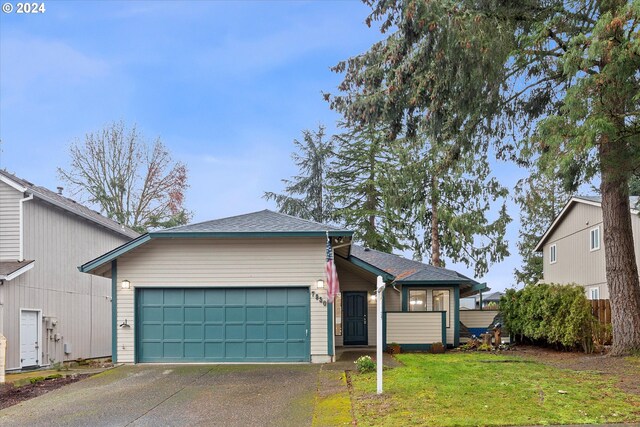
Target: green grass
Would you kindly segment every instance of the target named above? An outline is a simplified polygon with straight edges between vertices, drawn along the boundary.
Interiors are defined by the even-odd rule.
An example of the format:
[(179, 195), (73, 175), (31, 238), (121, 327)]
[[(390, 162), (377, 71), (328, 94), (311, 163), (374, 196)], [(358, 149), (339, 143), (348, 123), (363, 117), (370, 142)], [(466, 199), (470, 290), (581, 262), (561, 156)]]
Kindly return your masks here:
[(418, 354), (404, 354), (396, 356), (405, 366), (386, 371), (384, 377), (384, 395), (376, 395), (376, 374), (352, 374), (355, 411), (359, 426), (462, 426), (575, 424), (613, 422), (640, 422), (640, 396), (625, 393), (614, 385), (615, 380), (595, 373), (564, 370), (519, 358), (477, 353), (450, 353), (442, 355)]

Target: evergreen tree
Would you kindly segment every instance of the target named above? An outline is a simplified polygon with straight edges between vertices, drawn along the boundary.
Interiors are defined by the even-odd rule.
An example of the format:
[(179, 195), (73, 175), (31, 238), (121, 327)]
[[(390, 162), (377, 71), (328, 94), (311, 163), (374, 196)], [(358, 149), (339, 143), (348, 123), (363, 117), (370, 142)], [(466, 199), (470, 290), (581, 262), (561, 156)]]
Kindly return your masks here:
[[(500, 261), (509, 254), (507, 243), (504, 238), (510, 219), (506, 211), (507, 190), (491, 177), (486, 155), (466, 153), (463, 157), (452, 145), (446, 150), (436, 150), (426, 141), (414, 140), (398, 140), (394, 145), (396, 155), (403, 167), (397, 170), (392, 176), (395, 186), (391, 193), (397, 198), (391, 204), (397, 209), (404, 227), (404, 235), (414, 253), (414, 258), (421, 260), (425, 256), (429, 256), (431, 265), (445, 267), (444, 258), (457, 262), (461, 262), (474, 269), (476, 275), (481, 276), (487, 272), (490, 264)], [(491, 213), (491, 204), (502, 203), (498, 209)], [(493, 215), (495, 219), (487, 219)]]
[(289, 180), (283, 178), (282, 182), (286, 185), (284, 194), (279, 194), (272, 192), (265, 192), (263, 197), (267, 200), (274, 200), (280, 212), (294, 216), (322, 223), (330, 221), (332, 217), (333, 205), (332, 199), (328, 189), (327, 174), (327, 167), (333, 152), (333, 140), (325, 138), (325, 127), (320, 125), (317, 131), (303, 130), (303, 141), (293, 140), (297, 151), (291, 155), (300, 173)]
[(550, 177), (542, 173), (534, 171), (531, 176), (520, 181), (516, 189), (515, 201), (520, 206), (520, 223), (519, 240), (517, 244), (518, 250), (522, 258), (522, 266), (514, 271), (517, 282), (526, 285), (534, 284), (543, 279), (543, 258), (541, 253), (534, 252), (534, 248), (570, 198), (571, 194), (565, 191), (562, 184), (554, 177)]
[(398, 132), (405, 127), (409, 135), (422, 131), (436, 142), (453, 140), (461, 150), (485, 153), (493, 146), (499, 156), (513, 156), (513, 147), (524, 140), (519, 154), (536, 160), (536, 166), (547, 173), (558, 170), (569, 192), (598, 175), (602, 199), (605, 258), (612, 307), (613, 355), (640, 349), (640, 287), (630, 220), (629, 181), (640, 165), (640, 37), (640, 1), (606, 0), (531, 0), (497, 1), (447, 0), (437, 1), (365, 0), (373, 9), (367, 23), (382, 21), (382, 32), (394, 31), (367, 52), (337, 65), (334, 70), (345, 73), (340, 95), (329, 99), (331, 106), (343, 114), (348, 123), (389, 125)]
[(394, 173), (399, 166), (391, 151), (384, 131), (370, 127), (361, 130), (349, 129), (335, 137), (335, 157), (331, 165), (329, 175), (331, 191), (334, 198), (335, 207), (334, 216), (336, 220), (355, 230), (354, 239), (373, 249), (390, 253), (394, 249), (405, 249), (398, 237), (398, 219), (390, 207), (390, 174)]

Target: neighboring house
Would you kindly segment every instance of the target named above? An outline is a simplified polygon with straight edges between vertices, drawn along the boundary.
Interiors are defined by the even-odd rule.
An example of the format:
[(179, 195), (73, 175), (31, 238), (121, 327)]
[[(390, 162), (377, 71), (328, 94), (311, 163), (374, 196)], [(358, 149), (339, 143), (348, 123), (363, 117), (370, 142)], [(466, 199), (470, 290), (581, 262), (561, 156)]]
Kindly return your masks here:
[[(584, 286), (587, 299), (609, 299), (609, 293), (606, 280), (606, 271), (603, 232), (601, 198), (597, 197), (576, 196), (570, 199), (536, 246), (535, 251), (543, 253), (543, 280), (547, 283), (569, 284), (574, 283)], [(637, 208), (638, 197), (631, 197), (631, 217), (636, 261), (640, 266), (640, 219)]]
[[(473, 294), (484, 286), (453, 271), (429, 266), (393, 255), (366, 249), (350, 244), (354, 232), (266, 210), (258, 212), (148, 233), (81, 266), (80, 271), (111, 278), (114, 297), (113, 350), (117, 363), (157, 362), (305, 362), (320, 363), (334, 361), (335, 346), (371, 345), (375, 343), (376, 320), (374, 298), (377, 276), (381, 275), (389, 285), (384, 295), (386, 340), (417, 348), (428, 348), (434, 341), (456, 346), (459, 339), (459, 297)], [(327, 237), (331, 239), (342, 293), (333, 304), (326, 304), (325, 266)]]
[(135, 232), (61, 195), (0, 170), (0, 332), (8, 339), (6, 369), (10, 370), (47, 365), (67, 360), (107, 356), (111, 355), (111, 288), (108, 280), (83, 274), (77, 270), (77, 265), (89, 257), (96, 256), (139, 236)]

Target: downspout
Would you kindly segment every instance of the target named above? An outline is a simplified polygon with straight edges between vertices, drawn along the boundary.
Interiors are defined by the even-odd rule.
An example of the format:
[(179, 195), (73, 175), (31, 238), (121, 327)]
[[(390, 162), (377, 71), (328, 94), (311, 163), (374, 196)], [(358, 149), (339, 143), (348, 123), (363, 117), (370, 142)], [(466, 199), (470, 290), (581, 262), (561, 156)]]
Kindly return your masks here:
[(24, 226), (23, 221), (24, 223), (23, 202), (29, 201), (33, 199), (33, 194), (29, 194), (29, 196), (19, 200), (19, 261), (24, 261)]

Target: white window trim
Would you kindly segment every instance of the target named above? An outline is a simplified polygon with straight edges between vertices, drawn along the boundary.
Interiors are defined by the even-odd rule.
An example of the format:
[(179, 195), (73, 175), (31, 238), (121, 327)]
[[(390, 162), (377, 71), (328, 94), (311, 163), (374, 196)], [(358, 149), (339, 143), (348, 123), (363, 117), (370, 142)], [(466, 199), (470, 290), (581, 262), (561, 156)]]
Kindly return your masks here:
[(592, 298), (594, 289), (597, 293), (597, 297), (599, 298), (594, 298), (596, 299), (600, 299), (599, 292), (599, 287), (595, 286), (596, 287), (589, 287), (588, 290), (588, 299), (591, 300), (595, 300)]
[[(550, 264), (554, 264), (557, 263), (557, 246), (555, 243), (549, 246), (549, 262)], [(552, 258), (552, 254), (555, 255), (555, 259)]]
[[(596, 227), (591, 228), (589, 234), (589, 242), (590, 252), (596, 251), (600, 250), (601, 246), (601, 237), (600, 226), (596, 226)], [(594, 231), (596, 231), (597, 229), (598, 241), (598, 246), (596, 247), (592, 247), (592, 236)]]

